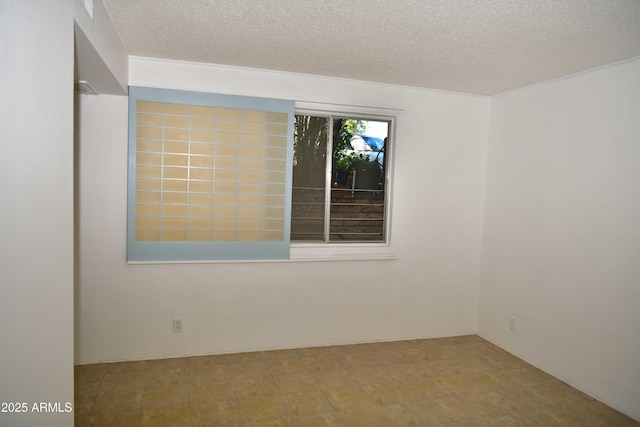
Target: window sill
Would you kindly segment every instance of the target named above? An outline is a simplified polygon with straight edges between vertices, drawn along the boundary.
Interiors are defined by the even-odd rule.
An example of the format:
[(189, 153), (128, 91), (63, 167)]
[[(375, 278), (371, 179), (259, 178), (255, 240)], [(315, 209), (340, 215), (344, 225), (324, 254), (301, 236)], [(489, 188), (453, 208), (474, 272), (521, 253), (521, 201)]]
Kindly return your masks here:
[(361, 243), (353, 244), (317, 244), (295, 243), (291, 245), (289, 259), (257, 260), (232, 260), (180, 261), (127, 261), (128, 265), (178, 264), (217, 264), (240, 263), (277, 263), (300, 262), (337, 261), (362, 261), (395, 260), (399, 259), (396, 253), (386, 244), (365, 244)]
[(290, 261), (347, 261), (370, 260), (392, 260), (399, 259), (397, 255), (387, 244), (368, 244), (364, 243), (348, 244), (319, 244), (293, 243), (290, 249)]

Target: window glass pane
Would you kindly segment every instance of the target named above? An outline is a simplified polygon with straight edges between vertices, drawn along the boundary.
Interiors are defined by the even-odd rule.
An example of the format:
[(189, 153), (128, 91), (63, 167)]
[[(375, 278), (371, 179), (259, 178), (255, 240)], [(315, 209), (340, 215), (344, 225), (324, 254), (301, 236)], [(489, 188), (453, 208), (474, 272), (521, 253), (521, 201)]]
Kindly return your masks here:
[(325, 225), (325, 195), (327, 140), (327, 136), (329, 120), (327, 117), (301, 116), (297, 115), (295, 119), (292, 205), (291, 240), (306, 241), (324, 241)]
[(329, 242), (385, 242), (385, 236), (385, 152), (389, 127), (389, 122), (349, 118), (333, 118), (333, 162), (335, 179), (332, 184), (329, 235)]
[[(388, 145), (389, 122), (348, 117), (319, 117), (298, 115), (296, 119), (296, 130), (294, 140), (293, 204), (292, 225), (292, 240), (301, 241), (346, 242), (385, 242), (386, 187), (385, 154)], [(331, 161), (326, 160), (327, 151), (331, 152)], [(327, 175), (331, 177), (329, 187), (326, 179)]]

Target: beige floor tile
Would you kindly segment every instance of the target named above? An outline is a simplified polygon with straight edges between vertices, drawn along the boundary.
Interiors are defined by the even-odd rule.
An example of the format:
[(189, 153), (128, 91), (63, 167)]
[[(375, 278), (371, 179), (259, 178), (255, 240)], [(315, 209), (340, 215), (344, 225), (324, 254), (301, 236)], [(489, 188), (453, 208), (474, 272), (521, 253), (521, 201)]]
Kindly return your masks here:
[(184, 367), (161, 369), (156, 368), (147, 372), (146, 387), (163, 386), (169, 385), (188, 384), (190, 383), (190, 370), (188, 366), (182, 366)]
[(238, 405), (235, 399), (216, 399), (216, 400), (204, 403), (191, 403), (191, 426), (223, 426), (227, 427), (236, 426), (241, 426), (242, 424)]
[(75, 366), (74, 415), (76, 426), (215, 426), (238, 427), (288, 426), (303, 427), (325, 426), (353, 427), (382, 425), (392, 427), (512, 427), (574, 427), (640, 427), (639, 423), (590, 397), (475, 335), (459, 337), (269, 351), (261, 352)]
[(225, 363), (226, 364), (214, 364), (208, 365), (190, 366), (190, 379), (191, 383), (206, 382), (214, 382), (227, 383), (233, 381), (234, 379), (232, 374), (233, 370), (230, 365)]
[(292, 419), (288, 417), (277, 417), (270, 419), (264, 419), (257, 421), (247, 422), (243, 423), (243, 427), (296, 427)]
[(398, 351), (384, 348), (379, 348), (379, 349), (367, 352), (363, 355), (368, 359), (368, 364), (362, 367), (380, 367), (388, 365), (394, 365), (402, 363), (407, 363), (405, 359), (400, 355)]
[(237, 381), (248, 379), (263, 378), (269, 375), (266, 362), (260, 361), (254, 361), (252, 362), (243, 362), (230, 364), (226, 365), (230, 378)]
[(361, 344), (362, 348), (368, 352), (372, 353), (380, 351), (396, 351), (404, 348), (402, 342), (394, 341), (379, 341), (381, 342), (376, 342)]
[(148, 370), (151, 372), (155, 371), (159, 371), (179, 369), (188, 369), (190, 362), (190, 358), (171, 358), (167, 359), (150, 360), (148, 363)]
[(284, 349), (282, 350), (274, 350), (261, 352), (263, 360), (268, 361), (290, 359), (296, 359), (300, 357), (297, 349)]
[(426, 400), (417, 406), (428, 414), (430, 425), (445, 425), (464, 421), (465, 417), (465, 408), (462, 402), (456, 399), (451, 399), (448, 397), (437, 397), (437, 398)]
[(342, 412), (351, 411), (357, 409), (361, 409), (374, 406), (375, 402), (374, 397), (363, 387), (355, 387), (353, 388), (337, 389), (326, 391), (324, 393), (334, 410)]
[(154, 407), (143, 407), (140, 414), (140, 420), (138, 425), (142, 427), (146, 426), (155, 427), (165, 427), (190, 426), (190, 411), (188, 403), (182, 405), (174, 405)]
[(342, 364), (332, 353), (331, 355), (313, 356), (303, 356), (301, 360), (306, 367), (310, 372), (316, 373), (320, 373), (337, 369), (343, 368)]
[(466, 356), (473, 357), (484, 357), (493, 355), (498, 353), (495, 346), (485, 341), (480, 342), (472, 342), (459, 345), (458, 346), (460, 353)]
[(577, 405), (582, 403), (591, 401), (592, 398), (562, 382), (548, 384), (548, 385), (527, 387), (527, 389), (542, 402), (557, 409), (570, 410)]
[(524, 368), (519, 371), (524, 376), (523, 380), (526, 385), (531, 386), (542, 386), (554, 384), (562, 382), (558, 379), (554, 377), (535, 367), (529, 368)]
[(283, 401), (280, 396), (264, 396), (251, 399), (238, 399), (238, 405), (241, 417), (244, 423), (248, 423), (262, 421), (285, 418), (289, 417)]
[(223, 365), (227, 363), (227, 357), (226, 353), (221, 355), (199, 356), (195, 356), (187, 358), (190, 367), (203, 367), (215, 365)]
[(464, 375), (472, 375), (496, 371), (496, 365), (490, 361), (489, 357), (483, 356), (466, 356), (454, 359), (457, 371)]
[(128, 362), (118, 362), (109, 364), (108, 374), (122, 373), (137, 372), (146, 371), (149, 365), (149, 361), (132, 361)]
[(296, 349), (297, 354), (301, 357), (311, 357), (315, 358), (332, 357), (334, 356), (336, 350), (335, 350), (334, 346), (327, 346), (325, 347), (312, 347), (302, 348)]
[(377, 362), (379, 366), (394, 365), (419, 362), (427, 359), (425, 352), (423, 350), (415, 348), (403, 348), (396, 350), (383, 350), (372, 353), (369, 355)]
[(391, 386), (401, 383), (389, 373), (389, 369), (382, 367), (362, 367), (360, 368), (356, 368), (350, 369), (349, 374), (352, 380), (362, 385), (372, 385)]
[(129, 371), (127, 372), (113, 372), (115, 373), (108, 372), (102, 381), (100, 391), (107, 391), (109, 392), (124, 389), (138, 389), (142, 388), (146, 385), (147, 371)]
[(419, 362), (414, 364), (422, 373), (423, 377), (429, 377), (433, 378), (438, 377), (448, 377), (461, 375), (452, 360), (441, 359), (439, 360), (430, 360), (423, 362)]
[(371, 351), (371, 344), (349, 344), (347, 345), (343, 345), (333, 346), (329, 347), (333, 350), (334, 355), (338, 356), (348, 354), (362, 354)]
[(136, 389), (138, 388), (129, 389), (123, 388), (125, 389), (109, 390), (101, 390), (95, 399), (92, 409), (95, 412), (100, 412), (119, 411), (122, 409), (135, 409), (139, 410), (141, 408), (143, 396), (143, 389)]
[(575, 403), (573, 406), (557, 406), (547, 410), (543, 413), (556, 425), (595, 427), (637, 426), (640, 424), (599, 402), (595, 401), (583, 401)]
[(461, 344), (477, 342), (483, 342), (483, 343), (487, 342), (487, 341), (477, 335), (473, 334), (469, 334), (471, 335), (465, 335), (446, 338), (443, 339), (449, 340), (452, 343), (457, 344)]
[(404, 364), (393, 366), (388, 366), (384, 368), (389, 377), (398, 382), (406, 384), (409, 383), (414, 383), (424, 381), (432, 378), (437, 373), (430, 365), (431, 362), (415, 362), (413, 363)]
[(242, 422), (218, 422), (213, 420), (201, 419), (193, 419), (192, 417), (190, 427), (246, 427)]
[(491, 390), (502, 389), (504, 385), (500, 377), (499, 377), (493, 372), (486, 373), (474, 374), (467, 376), (468, 380), (472, 383), (473, 390), (476, 392), (482, 392)]
[(253, 378), (232, 382), (232, 388), (235, 393), (236, 398), (240, 399), (255, 398), (266, 396), (280, 395), (280, 391), (271, 375), (258, 378)]
[(372, 384), (363, 386), (365, 390), (371, 398), (374, 406), (385, 406), (394, 404), (398, 403), (401, 395), (402, 390), (402, 386), (390, 385), (386, 385)]
[(87, 418), (89, 415), (93, 405), (93, 402), (83, 402), (81, 403), (75, 402), (73, 408), (74, 417), (74, 421), (76, 426), (85, 426), (87, 423)]
[(237, 363), (256, 362), (265, 360), (263, 352), (249, 352), (245, 353), (227, 354), (227, 363), (233, 364)]
[(552, 410), (553, 406), (550, 402), (535, 395), (531, 390), (522, 388), (498, 388), (494, 391), (501, 393), (508, 398), (510, 404), (512, 409), (511, 413), (520, 416), (528, 416), (528, 415)]
[(349, 427), (344, 424), (335, 413), (325, 413), (323, 414), (310, 415), (304, 416), (292, 417), (293, 422), (296, 427)]
[(190, 396), (190, 401), (192, 404), (197, 403), (205, 403), (214, 402), (218, 400), (227, 400), (231, 399), (235, 400), (236, 397), (235, 384), (230, 382), (228, 383), (223, 383), (215, 381), (201, 381), (196, 383), (191, 383), (189, 388)]
[(318, 389), (325, 391), (336, 389), (351, 388), (360, 386), (361, 384), (357, 379), (352, 377), (349, 371), (345, 369), (339, 369), (320, 373), (312, 373), (311, 375)]
[(74, 393), (74, 399), (76, 406), (80, 403), (87, 403), (91, 404), (94, 400), (98, 393), (101, 384), (100, 380), (96, 382), (78, 383), (75, 384)]
[(427, 410), (419, 406), (404, 402), (398, 404), (384, 407), (381, 410), (391, 422), (393, 426), (414, 427), (442, 427), (444, 424), (433, 418)]
[(453, 426), (458, 427), (542, 427), (538, 425), (533, 424), (531, 420), (525, 418), (508, 415), (492, 417), (469, 417), (468, 419), (454, 423)]
[(466, 406), (468, 410), (478, 414), (483, 417), (501, 417), (514, 412), (514, 406), (510, 397), (500, 392), (493, 391), (493, 392), (471, 394), (462, 398), (461, 400)]
[(362, 353), (350, 353), (338, 354), (334, 357), (347, 369), (367, 367), (372, 367), (381, 366), (382, 364), (377, 360), (369, 354), (364, 352)]
[(126, 427), (137, 426), (140, 418), (140, 408), (134, 409), (127, 409), (121, 408), (117, 410), (95, 411), (92, 410), (86, 420), (86, 425), (93, 427)]
[(76, 384), (91, 383), (102, 381), (109, 368), (109, 364), (95, 364), (91, 365), (81, 365), (75, 366), (74, 371), (74, 379)]
[(421, 343), (425, 341), (425, 339), (403, 339), (405, 340), (392, 341), (391, 343), (399, 347), (400, 348), (421, 348)]
[(496, 368), (500, 370), (505, 369), (511, 369), (530, 368), (533, 366), (528, 363), (510, 354), (505, 351), (499, 350), (501, 351), (496, 351), (496, 355), (489, 355), (486, 357), (489, 362), (493, 364)]
[(426, 401), (446, 395), (446, 391), (442, 386), (442, 385), (433, 380), (429, 380), (421, 383), (403, 384), (398, 387), (397, 394), (397, 399), (402, 402), (411, 404), (420, 407), (424, 401)]
[(379, 427), (386, 427), (393, 426), (393, 422), (385, 412), (376, 408), (367, 408), (365, 409), (340, 413), (339, 418), (345, 426), (356, 426)]
[(293, 373), (295, 374), (277, 375), (273, 375), (273, 380), (280, 394), (286, 394), (304, 391), (308, 391), (320, 389), (320, 385), (316, 380), (317, 377), (312, 374), (306, 373)]
[(87, 416), (79, 416), (78, 414), (74, 413), (74, 427), (84, 427), (88, 426)]
[(311, 373), (300, 356), (295, 358), (268, 360), (266, 366), (268, 372), (273, 375), (284, 375), (298, 373)]
[(532, 426), (559, 427), (586, 427), (569, 423), (561, 418), (551, 411), (541, 410), (536, 410), (525, 415), (524, 417), (529, 420)]
[(425, 351), (426, 358), (431, 361), (444, 360), (451, 360), (458, 357), (462, 357), (462, 355), (458, 349), (458, 346), (451, 344), (439, 344), (441, 345), (436, 345), (426, 348)]
[(287, 394), (282, 396), (286, 409), (290, 416), (295, 417), (299, 417), (315, 415), (332, 412), (334, 410), (322, 391), (308, 391), (306, 392)]
[(467, 377), (460, 375), (455, 376), (445, 377), (437, 377), (433, 380), (438, 383), (441, 387), (442, 394), (451, 395), (469, 394), (477, 392), (476, 384)]
[(173, 405), (188, 405), (190, 401), (190, 388), (189, 384), (182, 384), (178, 385), (166, 385), (150, 387), (145, 390), (142, 404), (143, 408), (161, 407)]

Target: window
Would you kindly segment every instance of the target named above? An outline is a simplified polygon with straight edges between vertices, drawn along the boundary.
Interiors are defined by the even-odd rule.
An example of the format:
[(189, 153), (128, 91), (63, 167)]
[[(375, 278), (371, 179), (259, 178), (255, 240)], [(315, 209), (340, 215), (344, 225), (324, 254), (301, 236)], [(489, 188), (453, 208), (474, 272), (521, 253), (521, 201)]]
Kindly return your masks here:
[[(352, 115), (294, 114), (294, 101), (137, 87), (129, 87), (129, 154), (127, 249), (127, 261), (134, 262), (301, 259), (392, 259), (396, 256), (388, 252), (388, 162), (392, 118)], [(353, 243), (357, 250), (344, 243)]]
[(129, 121), (128, 243), (127, 256), (128, 261), (182, 261), (248, 259), (285, 259), (289, 258), (293, 129), (293, 101), (233, 96), (135, 87), (130, 87)]
[(295, 117), (292, 200), (291, 240), (295, 242), (350, 243), (384, 243), (387, 239), (387, 159), (391, 119), (367, 118), (344, 115), (308, 115), (300, 114)]

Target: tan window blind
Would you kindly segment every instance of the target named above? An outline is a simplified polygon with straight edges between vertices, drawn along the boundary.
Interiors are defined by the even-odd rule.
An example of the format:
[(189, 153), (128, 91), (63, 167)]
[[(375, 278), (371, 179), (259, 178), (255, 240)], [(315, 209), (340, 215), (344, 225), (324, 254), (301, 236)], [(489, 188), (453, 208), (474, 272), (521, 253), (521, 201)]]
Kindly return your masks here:
[(135, 101), (135, 189), (133, 216), (133, 242), (284, 242), (288, 240), (287, 199), (289, 116), (287, 112), (186, 103), (166, 102), (141, 98)]

